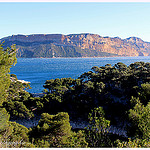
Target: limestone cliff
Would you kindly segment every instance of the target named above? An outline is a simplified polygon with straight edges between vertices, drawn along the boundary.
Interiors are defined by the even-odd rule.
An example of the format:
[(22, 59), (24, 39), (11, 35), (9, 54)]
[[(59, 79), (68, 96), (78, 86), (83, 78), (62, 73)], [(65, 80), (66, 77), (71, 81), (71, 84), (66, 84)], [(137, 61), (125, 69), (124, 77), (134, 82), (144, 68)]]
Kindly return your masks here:
[(131, 37), (126, 39), (122, 39), (118, 37), (110, 38), (112, 37), (103, 37), (99, 35), (95, 34), (83, 33), (85, 34), (72, 34), (68, 35), (56, 34), (46, 34), (24, 35), (14, 35), (7, 37), (1, 39), (0, 42), (5, 41), (5, 46), (10, 46), (11, 44), (15, 44), (18, 49), (17, 57), (21, 57), (74, 57), (97, 57), (118, 56), (150, 56), (150, 44), (149, 42), (145, 42), (139, 38), (135, 37)]

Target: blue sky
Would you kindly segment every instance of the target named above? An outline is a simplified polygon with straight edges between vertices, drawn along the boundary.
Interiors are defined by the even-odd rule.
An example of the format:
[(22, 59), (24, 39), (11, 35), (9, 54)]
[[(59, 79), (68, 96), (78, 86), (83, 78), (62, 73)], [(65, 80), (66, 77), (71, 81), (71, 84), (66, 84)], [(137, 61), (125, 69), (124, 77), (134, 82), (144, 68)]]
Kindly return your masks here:
[(40, 2), (28, 3), (15, 3), (17, 2), (9, 3), (4, 3), (0, 2), (0, 15), (1, 13), (0, 22), (0, 38), (12, 35), (21, 34), (29, 35), (30, 34), (52, 34), (56, 33), (65, 34), (90, 33), (98, 34), (102, 36), (107, 36), (114, 37), (118, 36), (124, 39), (133, 36), (141, 38), (145, 41), (150, 41), (150, 3), (127, 3), (109, 2), (105, 3), (101, 2), (97, 3), (83, 3), (79, 2), (79, 3), (70, 2), (70, 3), (63, 2), (51, 3), (53, 2), (45, 3)]

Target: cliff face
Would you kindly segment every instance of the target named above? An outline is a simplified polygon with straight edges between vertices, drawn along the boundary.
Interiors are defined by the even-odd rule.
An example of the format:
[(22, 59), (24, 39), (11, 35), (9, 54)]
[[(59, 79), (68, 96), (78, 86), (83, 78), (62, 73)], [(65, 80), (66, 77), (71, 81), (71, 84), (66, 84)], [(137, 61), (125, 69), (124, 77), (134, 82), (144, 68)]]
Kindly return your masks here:
[(150, 56), (150, 44), (149, 42), (145, 42), (139, 38), (135, 37), (131, 37), (126, 39), (122, 39), (118, 37), (113, 38), (107, 37), (101, 37), (100, 35), (94, 34), (72, 34), (68, 35), (56, 34), (37, 34), (33, 35), (15, 35), (3, 38), (0, 41), (5, 41), (5, 46), (10, 46), (11, 44), (15, 44), (18, 49), (17, 57), (53, 57), (54, 55), (57, 57), (93, 57), (118, 56)]

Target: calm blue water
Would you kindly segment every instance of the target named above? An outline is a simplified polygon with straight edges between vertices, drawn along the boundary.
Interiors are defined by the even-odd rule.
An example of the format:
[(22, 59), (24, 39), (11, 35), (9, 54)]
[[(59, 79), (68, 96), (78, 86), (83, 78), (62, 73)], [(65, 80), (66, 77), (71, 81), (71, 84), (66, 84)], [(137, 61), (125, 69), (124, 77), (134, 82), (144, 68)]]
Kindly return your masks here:
[(16, 74), (18, 79), (28, 81), (32, 83), (30, 84), (32, 88), (29, 92), (34, 93), (41, 93), (44, 88), (43, 87), (44, 84), (46, 80), (48, 80), (58, 78), (63, 78), (67, 77), (78, 78), (81, 74), (90, 70), (94, 66), (99, 66), (97, 67), (103, 66), (108, 63), (113, 65), (117, 63), (118, 62), (122, 62), (128, 65), (135, 62), (139, 61), (150, 62), (150, 56), (145, 57), (141, 56), (139, 57), (125, 57), (97, 58), (18, 58), (17, 60), (17, 64), (11, 68), (11, 74)]

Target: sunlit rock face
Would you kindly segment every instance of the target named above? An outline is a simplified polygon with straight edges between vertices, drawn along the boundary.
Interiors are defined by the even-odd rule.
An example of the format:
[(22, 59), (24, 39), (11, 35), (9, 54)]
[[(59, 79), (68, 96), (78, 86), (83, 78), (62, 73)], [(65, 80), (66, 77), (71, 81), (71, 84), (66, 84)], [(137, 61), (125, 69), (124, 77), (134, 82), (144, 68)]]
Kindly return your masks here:
[[(141, 39), (136, 37), (131, 37), (126, 39), (122, 39), (118, 37), (110, 38), (112, 37), (103, 37), (99, 35), (95, 34), (84, 33), (82, 34), (71, 34), (67, 35), (57, 34), (45, 34), (23, 35), (14, 35), (1, 39), (0, 42), (5, 41), (6, 46), (10, 46), (10, 44), (15, 44), (18, 49), (17, 57), (28, 57), (26, 56), (34, 57), (40, 57), (41, 53), (41, 57), (52, 57), (52, 53), (54, 53), (58, 56), (61, 57), (65, 57), (69, 55), (66, 55), (70, 52), (69, 57), (101, 57), (101, 54), (103, 54), (102, 57), (105, 57), (105, 53), (111, 54), (113, 54), (109, 56), (150, 56), (150, 44), (149, 42), (145, 42)], [(37, 51), (39, 55), (36, 55)], [(70, 51), (68, 50), (70, 47)], [(108, 56), (110, 55), (106, 55), (106, 57)]]

